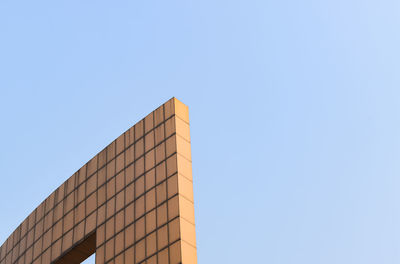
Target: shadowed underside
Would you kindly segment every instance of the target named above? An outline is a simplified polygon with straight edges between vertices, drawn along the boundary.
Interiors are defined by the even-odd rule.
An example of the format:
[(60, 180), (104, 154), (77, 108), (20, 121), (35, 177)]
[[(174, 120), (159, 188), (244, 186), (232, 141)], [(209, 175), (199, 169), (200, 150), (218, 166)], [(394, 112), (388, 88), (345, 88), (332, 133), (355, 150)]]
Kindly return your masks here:
[(0, 248), (0, 264), (23, 263), (53, 263), (57, 264), (68, 263), (80, 263), (92, 254), (96, 252), (96, 264), (105, 263), (179, 263), (190, 264), (197, 263), (193, 198), (189, 120), (188, 107), (176, 99), (172, 98), (125, 132), (87, 163), (57, 189), (30, 214), (3, 244)]
[(60, 258), (53, 262), (55, 264), (71, 264), (80, 263), (86, 259), (90, 256), (95, 253), (96, 249), (96, 233), (94, 233), (90, 235), (83, 241), (77, 245), (73, 245), (75, 246), (69, 251), (65, 253)]

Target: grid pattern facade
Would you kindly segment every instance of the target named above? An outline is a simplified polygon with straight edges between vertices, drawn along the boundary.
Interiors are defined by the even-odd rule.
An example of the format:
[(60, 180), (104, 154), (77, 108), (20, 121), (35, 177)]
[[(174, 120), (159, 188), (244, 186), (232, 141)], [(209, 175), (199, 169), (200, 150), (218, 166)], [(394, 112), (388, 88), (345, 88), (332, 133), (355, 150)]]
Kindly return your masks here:
[(194, 214), (190, 140), (188, 107), (176, 99), (172, 98), (125, 132), (93, 158), (58, 188), (27, 217), (0, 248), (0, 264), (23, 263), (60, 263), (65, 254), (70, 252), (89, 237), (95, 237), (96, 264), (107, 263), (173, 263), (197, 263)]

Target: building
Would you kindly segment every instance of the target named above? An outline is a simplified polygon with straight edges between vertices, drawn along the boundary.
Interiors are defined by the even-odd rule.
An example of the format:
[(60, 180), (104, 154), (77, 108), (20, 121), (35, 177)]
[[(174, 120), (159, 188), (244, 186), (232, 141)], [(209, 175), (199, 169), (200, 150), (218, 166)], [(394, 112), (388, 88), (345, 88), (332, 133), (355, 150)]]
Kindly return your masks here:
[(94, 157), (61, 185), (30, 214), (9, 237), (0, 248), (0, 264), (25, 263), (43, 264), (80, 263), (96, 252), (96, 264), (109, 263), (117, 264), (124, 263), (197, 264), (192, 179), (189, 121), (188, 107), (176, 99), (172, 98), (125, 132)]

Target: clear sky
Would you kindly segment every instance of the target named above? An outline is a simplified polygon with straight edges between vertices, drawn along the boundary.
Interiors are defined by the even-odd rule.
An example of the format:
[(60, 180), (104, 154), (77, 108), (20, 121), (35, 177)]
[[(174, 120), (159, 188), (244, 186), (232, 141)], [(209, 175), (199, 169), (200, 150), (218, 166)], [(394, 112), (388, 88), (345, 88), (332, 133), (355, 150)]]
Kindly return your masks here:
[(274, 1), (264, 0), (74, 1), (36, 1), (1, 0), (0, 9), (0, 244), (39, 203), (93, 156), (124, 131), (174, 95), (190, 107), (197, 239), (199, 263), (346, 264), (399, 264), (400, 257), (400, 2), (396, 0)]

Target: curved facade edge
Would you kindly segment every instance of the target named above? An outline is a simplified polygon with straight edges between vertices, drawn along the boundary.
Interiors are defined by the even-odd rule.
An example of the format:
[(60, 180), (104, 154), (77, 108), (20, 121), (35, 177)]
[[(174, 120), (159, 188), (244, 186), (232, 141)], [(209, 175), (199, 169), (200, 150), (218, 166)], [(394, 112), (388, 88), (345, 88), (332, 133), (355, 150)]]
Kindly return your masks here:
[(43, 264), (80, 263), (92, 254), (96, 252), (96, 264), (109, 263), (182, 263), (193, 264), (197, 263), (194, 211), (191, 147), (188, 107), (174, 97), (152, 112), (121, 135), (95, 156), (46, 198), (17, 228), (0, 247), (0, 264), (28, 263)]

